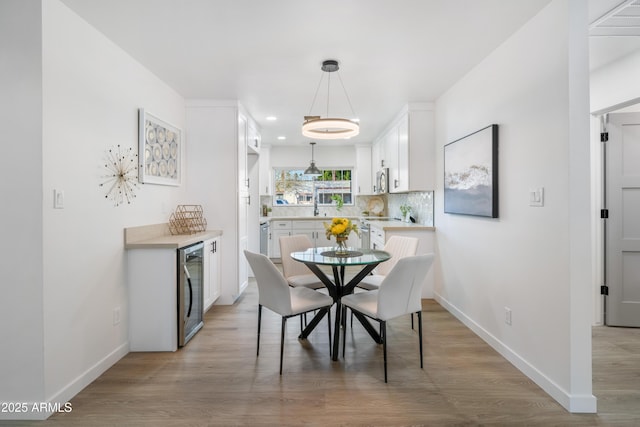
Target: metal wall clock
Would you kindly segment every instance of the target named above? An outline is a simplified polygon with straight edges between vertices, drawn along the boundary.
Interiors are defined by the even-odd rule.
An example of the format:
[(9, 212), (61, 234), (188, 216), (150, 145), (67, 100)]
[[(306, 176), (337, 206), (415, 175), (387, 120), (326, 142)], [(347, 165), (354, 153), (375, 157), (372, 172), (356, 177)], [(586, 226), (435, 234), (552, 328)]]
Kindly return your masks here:
[(109, 149), (106, 154), (107, 159), (104, 166), (109, 172), (102, 176), (107, 180), (99, 185), (108, 189), (104, 198), (111, 199), (116, 207), (124, 203), (130, 204), (136, 196), (135, 191), (138, 187), (138, 166), (137, 162), (138, 154), (131, 148), (123, 149), (118, 144), (117, 147)]

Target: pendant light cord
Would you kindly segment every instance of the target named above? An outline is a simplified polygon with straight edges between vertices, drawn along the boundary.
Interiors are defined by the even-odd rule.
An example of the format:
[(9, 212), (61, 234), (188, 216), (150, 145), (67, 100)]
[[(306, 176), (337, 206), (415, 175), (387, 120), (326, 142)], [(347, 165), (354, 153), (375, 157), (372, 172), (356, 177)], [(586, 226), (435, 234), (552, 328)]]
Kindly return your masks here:
[(347, 91), (344, 85), (340, 75), (339, 71), (337, 71), (337, 74), (344, 92), (347, 99), (349, 105), (351, 109), (352, 115), (353, 113), (354, 118), (357, 117), (357, 116), (354, 109), (352, 105)]
[(322, 74), (314, 95), (309, 111), (308, 115), (311, 116), (312, 113), (311, 113), (315, 104), (319, 90), (321, 86), (324, 76), (324, 74)]

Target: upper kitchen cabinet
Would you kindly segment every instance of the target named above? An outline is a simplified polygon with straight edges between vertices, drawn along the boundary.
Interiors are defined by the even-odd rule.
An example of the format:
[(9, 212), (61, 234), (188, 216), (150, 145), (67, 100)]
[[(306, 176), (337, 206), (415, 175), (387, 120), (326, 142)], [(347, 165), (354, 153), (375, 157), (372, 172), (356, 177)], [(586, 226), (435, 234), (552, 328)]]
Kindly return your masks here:
[(247, 125), (247, 146), (250, 153), (252, 152), (256, 154), (260, 153), (261, 147), (261, 137), (260, 133), (257, 128), (257, 127), (253, 121), (249, 121)]
[(371, 154), (372, 150), (370, 145), (358, 145), (355, 147), (356, 161), (356, 186), (354, 189), (355, 193), (359, 195), (366, 195), (373, 194), (374, 190), (372, 184), (372, 158)]
[(262, 195), (267, 196), (271, 195), (271, 191), (272, 171), (270, 164), (271, 164), (271, 148), (269, 144), (266, 144), (260, 148), (259, 165), (259, 194)]
[(435, 189), (435, 137), (434, 112), (432, 104), (408, 104), (398, 115), (395, 119), (375, 142), (371, 161), (379, 161), (374, 166), (373, 174), (381, 168), (389, 168), (389, 192), (396, 193), (415, 191), (427, 191)]

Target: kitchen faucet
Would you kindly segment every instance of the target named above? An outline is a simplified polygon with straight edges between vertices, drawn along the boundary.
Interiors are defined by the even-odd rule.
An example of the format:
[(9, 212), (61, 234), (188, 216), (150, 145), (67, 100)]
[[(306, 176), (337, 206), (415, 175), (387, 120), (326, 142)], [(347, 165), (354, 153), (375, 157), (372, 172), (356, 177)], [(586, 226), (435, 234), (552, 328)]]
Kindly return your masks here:
[(318, 202), (318, 195), (317, 188), (318, 187), (314, 186), (314, 206), (313, 215), (314, 217), (319, 215)]

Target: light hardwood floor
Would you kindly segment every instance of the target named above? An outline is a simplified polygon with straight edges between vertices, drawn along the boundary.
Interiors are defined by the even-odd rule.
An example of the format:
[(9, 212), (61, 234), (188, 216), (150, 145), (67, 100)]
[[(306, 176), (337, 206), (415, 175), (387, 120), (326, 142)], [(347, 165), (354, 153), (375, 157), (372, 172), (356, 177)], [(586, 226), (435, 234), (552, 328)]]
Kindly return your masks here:
[(301, 426), (360, 425), (383, 426), (418, 425), (441, 426), (635, 426), (640, 425), (640, 330), (594, 327), (594, 393), (598, 398), (599, 414), (570, 414), (433, 300), (425, 300), (423, 306), (425, 368), (419, 369), (417, 333), (411, 330), (409, 316), (389, 323), (389, 384), (384, 384), (381, 346), (374, 344), (360, 325), (349, 331), (345, 359), (330, 361), (326, 323), (325, 319), (305, 342), (297, 339), (300, 328), (297, 318), (288, 322), (283, 376), (278, 375), (280, 318), (267, 310), (263, 310), (263, 327), (260, 357), (256, 359), (257, 288), (251, 285), (235, 306), (216, 306), (206, 314), (206, 325), (185, 348), (175, 353), (130, 353), (72, 400), (72, 413), (56, 413), (44, 422), (11, 422), (11, 426), (195, 426), (238, 425)]

